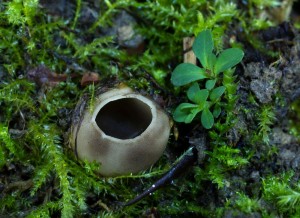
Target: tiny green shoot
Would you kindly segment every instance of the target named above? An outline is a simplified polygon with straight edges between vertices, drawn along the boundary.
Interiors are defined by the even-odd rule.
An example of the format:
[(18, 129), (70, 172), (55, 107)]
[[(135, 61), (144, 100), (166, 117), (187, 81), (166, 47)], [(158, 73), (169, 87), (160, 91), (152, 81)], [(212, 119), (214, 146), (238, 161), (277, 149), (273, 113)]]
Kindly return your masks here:
[[(174, 86), (183, 86), (188, 85), (187, 96), (192, 103), (181, 103), (175, 110), (173, 116), (175, 121), (179, 122), (190, 123), (201, 113), (200, 118), (202, 124), (205, 129), (211, 129), (214, 123), (214, 119), (220, 116), (222, 104), (224, 104), (221, 100), (222, 96), (226, 90), (226, 86), (221, 86), (221, 78), (220, 73), (230, 70), (242, 60), (244, 53), (240, 48), (230, 48), (223, 51), (218, 56), (213, 53), (214, 47), (212, 34), (210, 30), (206, 30), (199, 33), (193, 44), (192, 49), (202, 66), (203, 67), (199, 67), (190, 63), (182, 63), (177, 66), (172, 73), (171, 80)], [(204, 81), (205, 88), (201, 89), (199, 85), (198, 81)]]

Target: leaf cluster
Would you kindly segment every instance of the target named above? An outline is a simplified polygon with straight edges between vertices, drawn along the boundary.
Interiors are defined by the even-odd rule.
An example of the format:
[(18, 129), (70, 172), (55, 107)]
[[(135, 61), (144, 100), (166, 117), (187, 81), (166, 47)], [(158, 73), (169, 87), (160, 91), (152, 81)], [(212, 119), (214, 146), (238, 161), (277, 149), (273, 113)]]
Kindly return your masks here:
[[(220, 101), (222, 96), (226, 90), (226, 86), (218, 86), (220, 79), (220, 72), (228, 71), (242, 60), (244, 54), (242, 50), (238, 48), (234, 48), (226, 49), (217, 56), (213, 52), (214, 47), (212, 34), (210, 30), (204, 30), (195, 39), (192, 49), (202, 66), (202, 68), (189, 63), (182, 63), (177, 66), (172, 73), (171, 82), (176, 86), (182, 86), (192, 84), (187, 92), (188, 99), (194, 103), (182, 103), (174, 110), (174, 121), (189, 123), (201, 112), (201, 123), (206, 129), (210, 129), (214, 123), (214, 118), (216, 118), (220, 115), (222, 103)], [(198, 81), (202, 81), (203, 79), (205, 82), (205, 88), (200, 89)], [(227, 81), (227, 88), (230, 88)]]

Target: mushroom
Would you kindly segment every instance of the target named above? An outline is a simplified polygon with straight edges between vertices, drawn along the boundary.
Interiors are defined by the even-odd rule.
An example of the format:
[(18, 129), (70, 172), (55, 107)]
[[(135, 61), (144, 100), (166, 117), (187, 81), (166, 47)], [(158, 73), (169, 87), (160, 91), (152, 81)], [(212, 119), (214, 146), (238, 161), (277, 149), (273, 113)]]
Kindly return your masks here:
[(99, 173), (104, 176), (116, 176), (139, 172), (148, 168), (158, 160), (166, 148), (170, 132), (170, 124), (168, 115), (155, 102), (144, 96), (134, 92), (129, 87), (123, 87), (110, 90), (95, 97), (94, 106), (92, 112), (87, 106), (83, 111), (79, 121), (75, 122), (72, 126), (71, 131), (71, 145), (78, 157), (84, 160), (100, 162), (100, 169)]

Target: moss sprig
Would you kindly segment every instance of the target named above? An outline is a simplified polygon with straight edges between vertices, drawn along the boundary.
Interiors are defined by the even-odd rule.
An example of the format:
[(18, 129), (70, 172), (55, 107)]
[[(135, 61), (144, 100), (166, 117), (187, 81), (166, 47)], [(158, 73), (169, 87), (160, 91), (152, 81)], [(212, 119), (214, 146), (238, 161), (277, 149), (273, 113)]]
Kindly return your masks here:
[(274, 108), (270, 106), (264, 106), (261, 110), (258, 116), (259, 127), (259, 131), (258, 134), (261, 138), (264, 143), (269, 144), (269, 135), (271, 131), (271, 127), (276, 119), (274, 111)]
[(38, 4), (39, 4), (38, 0), (23, 0), (25, 1), (17, 0), (13, 0), (7, 4), (7, 9), (6, 13), (9, 24), (10, 23), (14, 25), (26, 25), (32, 26), (33, 24), (33, 20), (38, 8)]
[(296, 217), (300, 215), (300, 183), (298, 182), (295, 183), (291, 185), (290, 183), (294, 173), (291, 171), (278, 176), (268, 176), (270, 177), (264, 179), (263, 182), (263, 195), (266, 200), (274, 202), (278, 207), (280, 212), (283, 212), (287, 216), (292, 217)]
[(24, 153), (19, 145), (20, 144), (15, 143), (13, 139), (11, 137), (9, 133), (8, 127), (6, 125), (0, 124), (0, 153), (1, 151), (0, 158), (0, 169), (6, 164), (10, 161), (15, 160), (13, 159), (21, 160), (21, 159), (24, 155)]
[(72, 203), (78, 198), (75, 198), (69, 178), (69, 174), (70, 172), (67, 166), (68, 166), (64, 158), (63, 151), (61, 146), (59, 142), (59, 137), (54, 127), (55, 126), (38, 126), (31, 123), (30, 130), (30, 134), (34, 134), (34, 138), (33, 142), (36, 146), (40, 146), (43, 151), (42, 155), (44, 156), (43, 160), (46, 161), (51, 162), (56, 175), (59, 181), (60, 190), (62, 194), (62, 201), (60, 206), (62, 215), (62, 217), (72, 217), (74, 213), (75, 209), (75, 205)]
[[(35, 87), (33, 83), (31, 83), (26, 80), (17, 80), (13, 81), (10, 81), (10, 83), (0, 85), (0, 97), (1, 101), (0, 106), (2, 109), (2, 113), (6, 114), (7, 120), (8, 123), (12, 116), (12, 115), (17, 113), (21, 111), (21, 110), (28, 109), (32, 111), (36, 111), (35, 104), (31, 96), (34, 91)], [(22, 92), (22, 95), (20, 95), (20, 92)]]

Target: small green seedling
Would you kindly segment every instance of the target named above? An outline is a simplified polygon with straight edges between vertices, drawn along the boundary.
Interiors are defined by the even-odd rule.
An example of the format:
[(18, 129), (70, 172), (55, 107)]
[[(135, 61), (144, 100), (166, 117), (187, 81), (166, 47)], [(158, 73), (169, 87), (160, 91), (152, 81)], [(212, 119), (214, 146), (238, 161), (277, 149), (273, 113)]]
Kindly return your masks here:
[[(201, 112), (201, 123), (206, 129), (210, 129), (214, 123), (214, 118), (217, 118), (220, 114), (222, 105), (221, 98), (226, 90), (225, 86), (218, 86), (220, 83), (220, 73), (229, 70), (241, 61), (244, 55), (243, 51), (238, 48), (230, 48), (223, 51), (217, 57), (213, 52), (214, 46), (211, 30), (204, 30), (195, 39), (192, 49), (196, 56), (200, 61), (202, 68), (190, 63), (182, 63), (177, 66), (172, 73), (171, 80), (174, 86), (179, 86), (190, 85), (190, 86), (187, 92), (187, 97), (193, 103), (181, 103), (175, 110), (173, 116), (174, 116), (174, 120), (178, 122), (191, 123), (196, 116)], [(200, 89), (198, 81), (204, 80), (205, 88)]]

